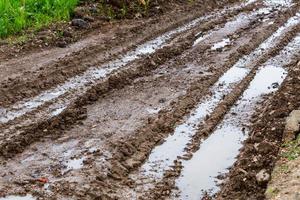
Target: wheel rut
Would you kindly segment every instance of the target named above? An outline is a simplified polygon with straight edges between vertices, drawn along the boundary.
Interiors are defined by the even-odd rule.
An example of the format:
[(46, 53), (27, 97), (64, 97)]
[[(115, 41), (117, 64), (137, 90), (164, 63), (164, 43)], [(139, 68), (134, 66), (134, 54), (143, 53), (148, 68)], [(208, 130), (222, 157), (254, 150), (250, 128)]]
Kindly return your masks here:
[[(237, 168), (236, 162), (240, 162), (240, 150), (249, 139), (255, 125), (254, 119), (282, 90), (290, 76), (290, 72), (300, 54), (300, 23), (299, 4), (290, 2), (283, 4), (266, 1), (251, 1), (222, 9), (218, 12), (202, 16), (135, 47), (128, 49), (124, 54), (96, 67), (90, 67), (59, 84), (54, 83), (52, 88), (39, 91), (43, 93), (9, 103), (0, 109), (0, 172), (0, 196), (6, 196), (5, 200), (10, 198), (35, 199), (170, 199), (200, 199), (228, 197)], [(22, 197), (12, 195), (28, 195)], [(239, 171), (248, 174), (246, 170)]]

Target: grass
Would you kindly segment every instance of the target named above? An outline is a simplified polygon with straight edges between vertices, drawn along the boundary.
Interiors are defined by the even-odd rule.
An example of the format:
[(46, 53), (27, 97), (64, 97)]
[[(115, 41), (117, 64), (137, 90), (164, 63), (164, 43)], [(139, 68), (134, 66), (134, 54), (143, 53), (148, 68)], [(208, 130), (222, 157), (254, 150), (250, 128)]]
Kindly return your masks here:
[(283, 157), (288, 159), (289, 160), (293, 160), (297, 159), (300, 155), (300, 135), (299, 135), (296, 140), (283, 144), (283, 146), (285, 150), (282, 154), (281, 156), (283, 156)]
[(112, 20), (113, 19), (133, 18), (137, 12), (138, 13), (139, 13), (143, 15), (143, 16), (147, 16), (150, 5), (151, 0), (134, 0), (130, 1), (124, 0), (119, 0), (119, 4), (118, 6), (107, 3), (107, 0), (100, 0), (99, 3), (99, 10), (102, 15), (107, 17)]
[(55, 21), (59, 21), (68, 20), (72, 12), (77, 4), (78, 4), (79, 0), (0, 0), (0, 38), (3, 38), (13, 34), (19, 33), (23, 30), (29, 28), (33, 28), (38, 29)]

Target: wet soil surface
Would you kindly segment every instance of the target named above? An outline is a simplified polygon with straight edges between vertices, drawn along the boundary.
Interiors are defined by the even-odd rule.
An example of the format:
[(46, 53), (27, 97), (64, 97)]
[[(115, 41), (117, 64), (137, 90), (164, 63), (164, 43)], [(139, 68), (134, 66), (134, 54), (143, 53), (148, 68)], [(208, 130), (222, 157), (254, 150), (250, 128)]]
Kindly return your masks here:
[[(24, 58), (13, 58), (1, 63), (0, 92), (0, 199), (195, 199), (263, 199), (267, 184), (282, 142), (284, 121), (289, 112), (299, 107), (299, 68), (298, 61), (300, 53), (300, 5), (291, 1), (251, 1), (244, 2), (225, 2), (187, 9), (180, 9), (167, 15), (115, 26), (107, 33), (92, 34), (64, 49), (51, 49), (38, 53), (29, 52)], [(118, 38), (123, 31), (127, 33)]]

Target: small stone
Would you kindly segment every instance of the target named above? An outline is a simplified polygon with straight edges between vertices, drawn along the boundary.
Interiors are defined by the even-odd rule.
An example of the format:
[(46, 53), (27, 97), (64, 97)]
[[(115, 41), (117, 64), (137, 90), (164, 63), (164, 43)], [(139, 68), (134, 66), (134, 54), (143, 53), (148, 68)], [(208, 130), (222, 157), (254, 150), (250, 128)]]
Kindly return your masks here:
[(284, 132), (284, 139), (286, 142), (295, 139), (296, 133), (299, 132), (300, 129), (299, 125), (300, 121), (300, 110), (293, 110), (287, 118), (286, 120), (286, 124)]
[(271, 174), (267, 173), (266, 169), (262, 169), (257, 175), (256, 173), (256, 179), (258, 183), (265, 183), (269, 181), (270, 179), (270, 175)]
[(81, 19), (73, 19), (71, 23), (73, 24), (71, 25), (79, 28), (88, 28), (88, 24), (85, 20)]
[(279, 83), (277, 82), (273, 83), (272, 84), (272, 88), (275, 89), (279, 87)]
[(58, 41), (57, 44), (57, 46), (61, 48), (65, 48), (67, 46), (67, 42), (65, 41)]
[(159, 103), (165, 103), (166, 101), (166, 99), (165, 98), (161, 98), (160, 100), (159, 98)]
[(81, 17), (85, 16), (86, 11), (84, 7), (76, 7), (74, 10), (74, 16), (77, 17), (81, 18)]

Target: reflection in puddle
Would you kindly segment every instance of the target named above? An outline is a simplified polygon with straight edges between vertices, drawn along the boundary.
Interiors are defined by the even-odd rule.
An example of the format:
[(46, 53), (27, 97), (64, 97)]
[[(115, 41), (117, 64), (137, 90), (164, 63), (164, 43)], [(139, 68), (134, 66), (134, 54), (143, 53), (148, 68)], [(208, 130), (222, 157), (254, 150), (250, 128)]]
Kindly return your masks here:
[(292, 5), (293, 1), (294, 0), (264, 0), (264, 4), (268, 6), (279, 6), (290, 7)]
[(286, 71), (281, 66), (286, 65), (291, 62), (294, 57), (300, 54), (300, 34), (298, 34), (278, 55), (268, 60), (264, 65), (257, 73), (255, 77), (250, 84), (248, 88), (243, 94), (242, 98), (238, 100), (236, 106), (232, 107), (229, 113), (224, 118), (220, 125), (218, 125), (215, 132), (206, 140), (200, 145), (200, 150), (196, 152), (191, 160), (187, 161), (183, 161), (183, 168), (181, 176), (177, 181), (177, 185), (180, 191), (181, 199), (198, 199), (203, 195), (203, 191), (208, 192), (212, 194), (216, 193), (219, 189), (217, 185), (217, 178), (218, 174), (227, 172), (227, 168), (232, 166), (239, 151), (242, 146), (242, 143), (247, 137), (249, 122), (251, 117), (255, 111), (255, 106), (262, 100), (262, 96), (276, 91), (287, 75)]
[(211, 50), (216, 50), (221, 49), (229, 45), (230, 43), (230, 39), (228, 38), (226, 38), (221, 41), (215, 44), (211, 47)]
[(194, 154), (192, 159), (188, 161), (183, 161), (183, 165), (182, 176), (177, 181), (177, 185), (180, 191), (181, 199), (187, 199), (192, 200), (200, 199), (204, 191), (213, 194), (218, 191), (217, 180), (218, 174), (227, 172), (227, 168), (233, 165), (235, 158), (238, 154), (239, 150), (242, 146), (242, 142), (247, 138), (248, 129), (247, 126), (252, 115), (255, 111), (255, 105), (261, 100), (263, 95), (269, 94), (278, 89), (270, 86), (275, 83), (281, 84), (287, 75), (285, 70), (283, 68), (271, 66), (266, 66), (259, 71), (241, 98), (225, 117), (223, 121), (216, 129), (209, 138), (202, 143), (199, 151)]
[(173, 162), (176, 158), (184, 153), (184, 149), (190, 138), (192, 136), (196, 133), (198, 125), (207, 115), (211, 113), (218, 104), (223, 98), (223, 96), (230, 92), (232, 89), (232, 85), (237, 83), (241, 80), (248, 74), (249, 70), (245, 68), (242, 68), (235, 66), (222, 76), (214, 86), (211, 90), (213, 94), (211, 96), (207, 96), (202, 103), (198, 105), (198, 106), (188, 119), (182, 124), (177, 127), (176, 128), (173, 135), (169, 136), (163, 144), (155, 148), (150, 155), (148, 160), (142, 167), (142, 171), (148, 176), (155, 176), (161, 178), (164, 172)]
[(67, 170), (72, 170), (72, 169), (74, 170), (79, 169), (83, 167), (83, 163), (85, 159), (86, 158), (80, 158), (76, 159), (72, 159), (66, 162)]
[(33, 196), (29, 194), (25, 196), (13, 196), (15, 195), (0, 198), (0, 200), (35, 200), (37, 199), (33, 197)]

